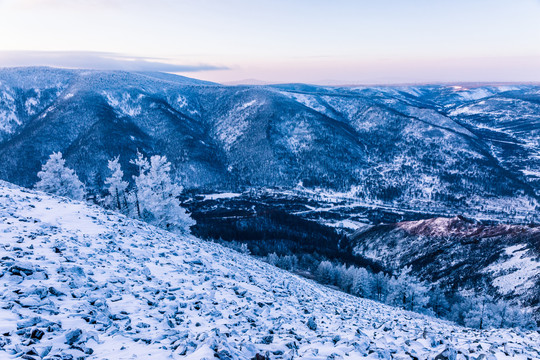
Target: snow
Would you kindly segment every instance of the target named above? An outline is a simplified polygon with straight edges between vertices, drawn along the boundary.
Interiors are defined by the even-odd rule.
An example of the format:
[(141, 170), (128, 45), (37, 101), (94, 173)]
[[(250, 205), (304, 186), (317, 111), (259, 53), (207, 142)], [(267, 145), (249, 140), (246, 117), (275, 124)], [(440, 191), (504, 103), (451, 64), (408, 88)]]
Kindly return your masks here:
[(526, 170), (521, 170), (524, 175), (534, 177), (540, 178), (540, 171)]
[(13, 133), (16, 128), (22, 124), (22, 123), (18, 117), (17, 114), (16, 106), (14, 97), (10, 93), (9, 87), (3, 90), (0, 87), (0, 133), (4, 132), (8, 134)]
[[(71, 355), (75, 358), (100, 359), (125, 359), (144, 358), (167, 359), (251, 359), (258, 353), (274, 359), (351, 359), (432, 358), (444, 352), (507, 359), (539, 358), (540, 335), (536, 332), (518, 332), (511, 330), (494, 330), (480, 331), (458, 327), (447, 322), (393, 308), (327, 288), (210, 242), (205, 242), (188, 235), (176, 235), (97, 207), (0, 183), (0, 276), (0, 329), (4, 335), (0, 340), (0, 358), (7, 359), (50, 350), (47, 357)], [(310, 329), (306, 323), (313, 317), (317, 329)]]
[(255, 100), (250, 100), (250, 101), (237, 105), (229, 111), (223, 116), (217, 119), (216, 126), (216, 130), (218, 138), (224, 145), (224, 146), (227, 151), (231, 149), (233, 145), (244, 133), (248, 128), (250, 124), (250, 118), (254, 116), (260, 107), (264, 105), (264, 102), (259, 102)]
[(39, 103), (38, 99), (34, 98), (28, 98), (25, 102), (25, 108), (28, 115), (35, 115), (37, 106)]
[(326, 107), (320, 104), (315, 96), (306, 94), (294, 93), (283, 93), (290, 97), (309, 108), (310, 108), (318, 112), (325, 113), (327, 111)]
[(241, 193), (217, 193), (215, 194), (205, 194), (204, 197), (204, 201), (211, 200), (225, 199), (238, 197), (242, 195)]
[(344, 99), (339, 97), (331, 96), (322, 96), (322, 99), (336, 110), (344, 114), (347, 119), (353, 120), (355, 116), (358, 112), (362, 110), (361, 104), (357, 102), (350, 99)]
[(493, 95), (494, 93), (488, 89), (484, 88), (470, 89), (465, 89), (461, 87), (454, 87), (460, 97), (465, 100), (476, 100), (488, 97)]
[(286, 143), (288, 148), (295, 154), (305, 151), (309, 149), (313, 141), (314, 136), (312, 134), (309, 123), (306, 119), (299, 116), (295, 116), (290, 122), (286, 124), (287, 129), (284, 133), (284, 139)]
[(457, 123), (453, 120), (441, 114), (434, 110), (428, 109), (424, 109), (408, 106), (406, 109), (406, 113), (428, 123), (432, 124), (437, 127), (454, 132), (475, 138), (477, 137), (468, 130)]
[(424, 228), (423, 233), (426, 234), (426, 229), (428, 230), (427, 234), (430, 236), (439, 237), (443, 237), (448, 235), (450, 231), (449, 230), (454, 222), (459, 219), (455, 218), (438, 217), (424, 220), (412, 221), (404, 221), (399, 223), (398, 227), (410, 233), (414, 233)]
[(505, 249), (506, 258), (486, 268), (485, 272), (493, 272), (494, 279), (492, 284), (497, 287), (502, 294), (509, 294), (513, 293), (517, 294), (524, 293), (533, 287), (535, 282), (534, 275), (540, 273), (540, 263), (539, 258), (531, 255), (525, 244), (512, 245)]
[(247, 108), (256, 104), (257, 103), (257, 99), (256, 101), (255, 99), (248, 102), (242, 104), (238, 106), (238, 110), (243, 110)]
[(109, 105), (122, 115), (131, 117), (140, 115), (142, 111), (142, 108), (140, 104), (140, 101), (143, 97), (142, 93), (135, 97), (128, 93), (122, 93), (121, 95), (106, 91), (101, 92), (106, 98)]
[(328, 226), (349, 229), (356, 231), (366, 230), (372, 227), (373, 226), (365, 223), (366, 222), (361, 222), (348, 219), (344, 219), (344, 220), (337, 221), (323, 222)]
[(483, 111), (479, 109), (476, 109), (472, 106), (466, 105), (457, 108), (453, 110), (449, 113), (450, 116), (465, 115), (474, 115), (482, 113)]
[(188, 102), (186, 98), (184, 96), (180, 95), (178, 95), (177, 101), (178, 105), (180, 108), (184, 108), (188, 106)]
[(199, 116), (200, 114), (198, 110), (194, 108), (193, 109), (193, 104), (189, 101), (187, 97), (181, 94), (177, 94), (176, 91), (174, 94), (170, 95), (167, 96), (168, 101), (172, 107), (182, 112), (186, 111), (191, 115), (195, 115)]

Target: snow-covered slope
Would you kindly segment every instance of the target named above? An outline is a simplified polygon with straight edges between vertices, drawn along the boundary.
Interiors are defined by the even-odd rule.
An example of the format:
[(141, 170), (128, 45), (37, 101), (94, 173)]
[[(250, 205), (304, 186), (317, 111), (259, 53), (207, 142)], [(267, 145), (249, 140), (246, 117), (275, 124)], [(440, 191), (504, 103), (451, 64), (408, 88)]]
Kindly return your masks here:
[(540, 335), (536, 332), (526, 333), (509, 330), (476, 331), (458, 327), (446, 322), (392, 308), (323, 287), (212, 243), (203, 242), (189, 235), (178, 236), (96, 207), (0, 183), (0, 348), (0, 358), (49, 359), (87, 358), (92, 359), (203, 359), (263, 359), (267, 356), (272, 359), (306, 358), (311, 359), (371, 358), (376, 359), (427, 359), (442, 354), (438, 359), (452, 358), (497, 359), (539, 359)]

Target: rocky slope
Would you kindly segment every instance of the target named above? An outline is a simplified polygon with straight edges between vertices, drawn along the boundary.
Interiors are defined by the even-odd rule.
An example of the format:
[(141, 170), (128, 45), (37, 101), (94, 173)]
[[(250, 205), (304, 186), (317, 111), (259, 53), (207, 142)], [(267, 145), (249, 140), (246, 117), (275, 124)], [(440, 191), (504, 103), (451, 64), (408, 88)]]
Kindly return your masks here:
[(536, 314), (540, 319), (540, 226), (499, 225), (486, 225), (458, 217), (453, 218), (438, 218), (416, 221), (407, 221), (394, 224), (384, 224), (357, 231), (351, 238), (357, 253), (380, 262), (391, 268), (400, 269), (406, 266), (412, 266), (413, 273), (433, 284), (439, 283), (445, 288), (453, 287), (460, 290), (472, 290), (476, 293), (488, 293), (511, 300), (536, 309)]
[(430, 213), (481, 213), (501, 219), (510, 216), (518, 221), (529, 221), (538, 217), (540, 147), (538, 134), (540, 91), (538, 86), (484, 86), (480, 87), (430, 86), (337, 88), (300, 85), (260, 86), (223, 86), (166, 74), (86, 71), (42, 68), (0, 69), (0, 178), (25, 186), (33, 185), (42, 162), (54, 151), (61, 151), (90, 189), (99, 190), (107, 173), (106, 160), (118, 155), (129, 177), (135, 170), (128, 162), (138, 152), (166, 155), (172, 162), (179, 177), (188, 187), (222, 190), (269, 187), (293, 188), (299, 183), (309, 188), (318, 187), (348, 193), (368, 203), (407, 207)]
[(293, 358), (327, 359), (368, 358), (378, 359), (437, 358), (508, 359), (535, 359), (540, 357), (537, 346), (540, 336), (537, 332), (517, 332), (513, 330), (476, 331), (451, 325), (446, 322), (396, 309), (328, 289), (212, 243), (203, 242), (189, 235), (175, 235), (96, 207), (23, 189), (6, 183), (0, 183), (0, 268), (0, 357), (32, 359), (123, 359), (146, 358), (195, 359), (287, 359)]

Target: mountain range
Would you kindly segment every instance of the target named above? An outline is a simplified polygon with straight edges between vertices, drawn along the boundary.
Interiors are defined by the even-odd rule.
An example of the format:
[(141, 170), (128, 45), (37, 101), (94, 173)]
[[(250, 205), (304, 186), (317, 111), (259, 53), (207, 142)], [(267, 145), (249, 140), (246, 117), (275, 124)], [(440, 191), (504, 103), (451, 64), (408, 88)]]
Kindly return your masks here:
[(177, 177), (187, 188), (202, 191), (243, 190), (253, 188), (302, 188), (342, 192), (365, 202), (428, 212), (490, 217), (504, 221), (530, 222), (538, 220), (540, 183), (540, 85), (433, 85), (372, 87), (326, 87), (298, 84), (259, 86), (225, 86), (169, 74), (136, 72), (78, 70), (46, 68), (8, 68), (0, 71), (0, 178), (24, 186), (32, 186), (37, 180), (36, 174), (50, 153), (59, 150), (91, 191), (99, 192), (108, 173), (107, 160), (119, 155), (129, 181), (136, 168), (128, 162), (137, 153), (166, 155), (172, 163)]
[[(538, 317), (540, 280), (538, 221), (540, 217), (540, 86), (532, 84), (487, 84), (327, 87), (301, 84), (228, 86), (162, 73), (80, 70), (45, 68), (0, 68), (0, 179), (31, 188), (37, 181), (37, 172), (52, 152), (61, 151), (68, 166), (74, 169), (92, 195), (104, 195), (104, 180), (109, 174), (106, 161), (119, 155), (126, 179), (131, 182), (137, 168), (129, 162), (139, 153), (165, 155), (172, 164), (175, 177), (186, 189), (181, 199), (197, 222), (193, 233), (204, 238), (242, 241), (260, 244), (275, 236), (299, 249), (342, 256), (343, 249), (356, 256), (376, 262), (380, 268), (396, 272), (408, 265), (420, 280), (461, 291), (487, 294), (532, 308)], [(314, 227), (302, 220), (320, 223)], [(350, 235), (344, 240), (340, 232)]]

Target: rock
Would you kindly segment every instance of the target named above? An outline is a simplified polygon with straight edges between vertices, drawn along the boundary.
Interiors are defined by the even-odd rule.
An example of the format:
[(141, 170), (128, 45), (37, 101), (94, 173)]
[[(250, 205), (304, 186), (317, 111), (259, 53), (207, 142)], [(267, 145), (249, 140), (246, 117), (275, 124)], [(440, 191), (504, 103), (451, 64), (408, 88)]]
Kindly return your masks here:
[(214, 354), (215, 357), (221, 360), (233, 360), (233, 358), (230, 353), (226, 350), (220, 350)]
[(267, 356), (263, 355), (259, 353), (258, 353), (250, 360), (269, 360), (271, 359)]
[(25, 290), (25, 294), (30, 295), (35, 295), (39, 297), (41, 299), (43, 299), (48, 296), (48, 291), (46, 287), (44, 286), (37, 286), (33, 285), (31, 288), (26, 291)]
[(274, 339), (274, 336), (272, 335), (267, 335), (262, 338), (262, 343), (267, 345), (272, 343)]
[(45, 333), (41, 330), (39, 329), (35, 329), (31, 332), (31, 336), (29, 336), (33, 339), (41, 340)]
[(23, 276), (29, 276), (33, 274), (35, 270), (32, 264), (30, 264), (18, 262), (10, 267), (8, 271), (12, 274), (14, 275)]
[(23, 329), (29, 327), (35, 326), (43, 321), (45, 321), (40, 317), (34, 317), (17, 323), (17, 329)]
[(51, 295), (59, 297), (59, 296), (63, 296), (67, 295), (62, 292), (51, 286), (51, 287), (48, 288), (48, 290)]
[(316, 331), (317, 329), (317, 324), (315, 320), (315, 317), (311, 317), (307, 322), (307, 327), (311, 330)]
[(23, 307), (29, 308), (38, 306), (40, 304), (40, 300), (38, 296), (32, 295), (18, 300), (19, 304)]
[(435, 357), (434, 360), (456, 360), (457, 351), (454, 349), (450, 347), (447, 347), (446, 349)]
[(82, 335), (82, 330), (78, 329), (68, 332), (65, 336), (66, 338), (65, 344), (72, 345), (76, 343), (81, 339)]
[(49, 354), (52, 349), (52, 346), (46, 346), (41, 352), (40, 357), (43, 358)]

